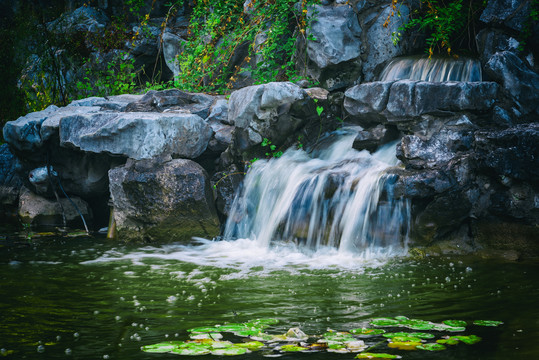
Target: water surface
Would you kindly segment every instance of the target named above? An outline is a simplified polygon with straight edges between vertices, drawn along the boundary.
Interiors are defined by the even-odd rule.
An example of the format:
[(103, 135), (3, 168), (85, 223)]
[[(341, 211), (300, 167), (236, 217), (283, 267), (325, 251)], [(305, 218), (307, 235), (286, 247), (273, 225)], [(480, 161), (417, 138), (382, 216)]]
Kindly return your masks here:
[[(400, 354), (405, 359), (539, 359), (539, 348), (536, 340), (539, 336), (539, 266), (535, 263), (508, 263), (460, 257), (442, 258), (375, 260), (322, 247), (316, 252), (301, 252), (292, 244), (275, 244), (273, 248), (262, 248), (250, 240), (214, 242), (204, 241), (189, 246), (175, 245), (157, 246), (119, 245), (100, 238), (84, 239), (40, 239), (33, 242), (3, 239), (0, 248), (0, 349), (12, 359), (173, 359), (178, 355), (143, 353), (140, 346), (172, 339), (187, 340), (187, 329), (198, 326), (247, 321), (254, 318), (269, 317), (280, 319), (280, 323), (269, 329), (270, 333), (283, 333), (291, 327), (300, 327), (306, 334), (322, 334), (329, 328), (342, 331), (368, 325), (368, 320), (374, 317), (402, 315), (437, 322), (447, 319), (477, 320), (483, 319), (504, 321), (504, 325), (496, 328), (470, 327), (466, 334), (473, 333), (483, 337), (483, 341), (475, 345), (460, 344), (438, 353), (396, 351), (389, 349), (383, 344), (372, 351)], [(287, 359), (353, 359), (355, 354), (295, 353), (281, 356)], [(254, 352), (238, 358), (263, 359), (262, 354)], [(203, 359), (216, 358), (208, 355)]]

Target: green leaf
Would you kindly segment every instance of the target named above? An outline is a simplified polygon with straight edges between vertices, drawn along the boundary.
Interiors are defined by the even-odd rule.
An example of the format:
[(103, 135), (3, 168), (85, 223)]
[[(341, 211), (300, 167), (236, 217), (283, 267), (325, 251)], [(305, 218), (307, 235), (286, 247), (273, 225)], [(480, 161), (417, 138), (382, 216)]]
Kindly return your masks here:
[(429, 343), (421, 345), (420, 345), (415, 348), (428, 351), (439, 351), (444, 350), (447, 348), (443, 345), (438, 343)]
[(460, 320), (445, 320), (441, 322), (444, 324), (453, 327), (464, 327), (467, 325), (466, 321)]
[(360, 353), (354, 358), (359, 359), (370, 359), (374, 360), (381, 359), (399, 359), (402, 357), (398, 355), (389, 354), (385, 353)]
[(500, 325), (504, 323), (502, 321), (488, 320), (475, 320), (473, 323), (474, 325), (483, 326), (495, 327)]
[(354, 329), (350, 330), (350, 333), (354, 334), (363, 335), (377, 335), (385, 333), (385, 330), (381, 329), (365, 328), (357, 328), (359, 329)]
[(299, 352), (309, 350), (309, 348), (295, 345), (291, 344), (286, 344), (288, 345), (282, 345), (279, 349), (280, 351), (285, 352)]
[(397, 320), (389, 318), (376, 318), (371, 320), (370, 324), (376, 326), (382, 327), (386, 327), (399, 326), (400, 324), (401, 323)]

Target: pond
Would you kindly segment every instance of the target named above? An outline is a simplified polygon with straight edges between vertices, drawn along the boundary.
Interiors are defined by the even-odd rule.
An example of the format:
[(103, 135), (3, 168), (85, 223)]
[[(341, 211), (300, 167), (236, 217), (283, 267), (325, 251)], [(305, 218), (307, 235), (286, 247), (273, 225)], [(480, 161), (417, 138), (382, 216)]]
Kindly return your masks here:
[[(269, 249), (247, 240), (213, 242), (201, 240), (191, 245), (144, 246), (119, 244), (100, 238), (54, 238), (25, 241), (3, 236), (0, 241), (0, 349), (7, 359), (173, 359), (179, 356), (169, 353), (148, 353), (141, 350), (142, 346), (173, 340), (188, 340), (190, 328), (229, 323), (241, 323), (261, 318), (270, 318), (280, 321), (263, 330), (270, 334), (283, 334), (296, 327), (308, 335), (322, 335), (329, 330), (341, 331), (374, 326), (369, 323), (372, 318), (404, 316), (436, 323), (449, 319), (465, 320), (467, 324), (466, 331), (457, 333), (427, 330), (438, 339), (445, 335), (477, 335), (483, 339), (477, 344), (448, 345), (447, 350), (434, 352), (418, 350), (408, 351), (388, 347), (386, 339), (380, 335), (360, 337), (371, 348), (368, 352), (396, 354), (405, 359), (539, 359), (539, 306), (539, 265), (535, 263), (502, 262), (471, 257), (459, 257), (370, 259), (325, 248), (309, 253), (297, 249), (294, 244), (274, 244)], [(326, 352), (284, 353), (265, 349), (236, 357), (250, 359), (279, 356), (285, 359), (353, 359), (357, 354)], [(491, 327), (473, 325), (473, 320), (499, 320), (503, 325)], [(243, 338), (224, 333), (225, 338), (240, 343)], [(383, 329), (387, 331), (413, 331), (400, 327)], [(205, 355), (196, 358), (213, 359), (221, 356)]]

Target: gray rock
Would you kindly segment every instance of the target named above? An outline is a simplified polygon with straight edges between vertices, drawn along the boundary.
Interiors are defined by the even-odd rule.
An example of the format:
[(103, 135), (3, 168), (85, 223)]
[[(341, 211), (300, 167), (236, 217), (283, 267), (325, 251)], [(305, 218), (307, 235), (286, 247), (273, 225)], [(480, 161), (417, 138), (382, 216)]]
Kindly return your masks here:
[(209, 150), (216, 153), (220, 153), (224, 151), (231, 144), (233, 140), (233, 132), (235, 128), (234, 126), (226, 125), (214, 120), (214, 121), (207, 122), (209, 123), (213, 131), (213, 135), (209, 142), (208, 147)]
[(495, 54), (498, 52), (509, 51), (517, 53), (520, 44), (518, 40), (510, 36), (506, 33), (498, 29), (492, 29), (488, 28), (482, 30), (477, 34), (476, 39), (481, 61), (483, 65)]
[[(274, 82), (266, 84), (247, 87), (233, 92), (230, 97), (228, 114), (229, 122), (236, 124), (236, 145), (242, 150), (261, 143), (264, 137), (270, 139), (274, 144), (278, 144), (287, 136), (307, 121), (309, 108), (305, 106), (308, 102), (312, 102), (305, 90), (296, 85), (289, 82)], [(315, 110), (311, 107), (311, 112)]]
[(380, 146), (390, 141), (398, 138), (398, 131), (393, 128), (386, 128), (384, 125), (380, 124), (372, 128), (360, 130), (354, 141), (353, 146), (354, 149), (361, 150), (365, 149), (371, 152), (373, 152)]
[(177, 77), (180, 73), (180, 69), (177, 56), (182, 52), (182, 42), (184, 41), (179, 35), (169, 32), (165, 32), (162, 36), (162, 43), (161, 43), (164, 59), (167, 66), (173, 74), (174, 77)]
[(233, 165), (226, 172), (217, 172), (212, 178), (214, 186), (214, 190), (216, 199), (216, 207), (219, 213), (225, 216), (229, 216), (232, 205), (236, 195), (237, 191), (240, 186), (245, 174), (244, 172), (240, 171)]
[(145, 95), (121, 94), (123, 95), (118, 95), (103, 97), (91, 97), (73, 101), (67, 107), (75, 106), (96, 107), (101, 107), (102, 110), (125, 111), (128, 104), (134, 102), (138, 101)]
[(503, 89), (514, 99), (520, 111), (524, 114), (534, 113), (539, 115), (539, 75), (528, 68), (522, 60), (513, 53), (508, 51), (503, 51), (496, 54), (490, 58), (485, 66), (485, 71), (488, 76), (502, 85)]
[(475, 132), (475, 151), (474, 156), (481, 167), (502, 176), (523, 181), (536, 182), (539, 177), (539, 122), (518, 125), (504, 130), (483, 130)]
[(107, 153), (115, 155), (122, 155), (134, 159), (145, 159), (167, 154), (187, 158), (196, 158), (205, 151), (212, 134), (211, 127), (199, 116), (192, 114), (142, 113), (119, 113), (99, 112), (101, 113), (88, 114), (66, 117), (62, 118), (60, 124), (60, 146), (93, 153)]
[(0, 214), (6, 219), (13, 216), (18, 203), (19, 192), (23, 184), (23, 180), (19, 175), (17, 171), (19, 166), (17, 158), (11, 153), (7, 144), (2, 144), (0, 147)]
[(111, 169), (109, 173), (111, 195), (114, 208), (114, 216), (120, 240), (129, 241), (149, 241), (164, 242), (187, 241), (194, 237), (202, 237), (211, 238), (219, 234), (219, 223), (213, 202), (213, 198), (208, 177), (204, 169), (195, 162), (184, 159), (176, 159), (161, 163), (155, 160), (129, 161), (125, 166)]
[(189, 93), (176, 89), (167, 89), (169, 90), (157, 91), (151, 90), (141, 98), (135, 102), (131, 103), (126, 107), (125, 111), (130, 112), (173, 112), (177, 111), (185, 113), (191, 113), (199, 116), (204, 119), (208, 117), (210, 109), (216, 97), (201, 93)]
[(306, 70), (310, 75), (320, 82), (322, 86), (330, 90), (334, 90), (348, 86), (354, 82), (360, 76), (361, 62), (359, 58), (360, 54), (362, 30), (360, 26), (355, 13), (351, 7), (345, 6), (330, 7), (315, 5), (309, 8), (308, 16), (314, 18), (307, 32), (307, 36), (314, 36), (315, 40), (308, 42), (306, 50), (308, 57), (313, 64)]
[[(77, 210), (67, 198), (61, 198), (59, 203), (55, 200), (50, 200), (34, 193), (23, 187), (19, 199), (19, 206), (18, 213), (19, 217), (23, 223), (32, 225), (34, 227), (52, 227), (63, 226), (62, 212), (65, 216), (68, 226), (73, 227), (82, 227), (83, 223)], [(71, 199), (76, 205), (81, 212), (88, 224), (91, 224), (92, 218), (92, 213), (87, 203), (83, 200), (77, 197), (71, 197)]]
[(96, 33), (102, 31), (105, 27), (109, 20), (105, 14), (98, 9), (86, 6), (82, 6), (71, 12), (65, 13), (59, 18), (47, 24), (47, 29), (52, 32), (59, 34), (68, 34), (76, 32), (81, 32), (86, 33), (91, 32)]
[(389, 97), (389, 92), (393, 83), (392, 81), (390, 82), (375, 82), (360, 84), (348, 89), (345, 93), (344, 103), (344, 107), (347, 112), (354, 117), (358, 116), (361, 120), (365, 121), (361, 125), (367, 124), (373, 122), (378, 122), (385, 118), (381, 113), (386, 108)]
[[(408, 22), (409, 12), (409, 8), (405, 5), (399, 4), (396, 11), (389, 5), (385, 7), (383, 11), (377, 13), (376, 21), (370, 26), (366, 33), (366, 46), (368, 47), (367, 56), (363, 64), (363, 77), (365, 82), (373, 81), (382, 70), (383, 65), (393, 58), (403, 54), (400, 44), (394, 45), (392, 39), (392, 33), (397, 32), (399, 27)], [(387, 27), (384, 27), (387, 17), (393, 12), (400, 14), (393, 16)]]
[(54, 115), (58, 109), (54, 104), (41, 111), (33, 112), (21, 117), (14, 121), (10, 121), (5, 124), (3, 128), (3, 138), (15, 151), (32, 152), (38, 151), (42, 147), (43, 143), (40, 133), (42, 123), (50, 116)]
[(228, 114), (228, 100), (224, 98), (216, 98), (210, 108), (210, 113), (206, 119), (206, 121), (218, 121), (224, 124), (230, 125), (234, 125), (234, 123), (229, 121), (234, 119), (229, 119)]
[(528, 19), (530, 12), (530, 2), (523, 0), (490, 0), (480, 17), (480, 20), (485, 23), (496, 26), (504, 25), (516, 31), (522, 31), (525, 24)]

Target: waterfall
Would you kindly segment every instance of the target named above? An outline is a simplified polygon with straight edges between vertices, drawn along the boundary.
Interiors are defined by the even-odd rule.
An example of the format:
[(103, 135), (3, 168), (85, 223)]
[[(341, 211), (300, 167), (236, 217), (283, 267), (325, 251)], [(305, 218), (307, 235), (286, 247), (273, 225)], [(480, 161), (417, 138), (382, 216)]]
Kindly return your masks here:
[(445, 57), (434, 57), (430, 58), (423, 56), (410, 56), (393, 59), (386, 67), (380, 77), (380, 81), (388, 81), (405, 79), (435, 82), (454, 81), (465, 81), (470, 82), (482, 80), (481, 66), (479, 61), (475, 59), (460, 57), (458, 59)]
[(391, 176), (386, 175), (385, 170), (396, 165), (395, 149), (396, 143), (388, 144), (372, 154), (366, 151), (358, 151), (351, 148), (358, 131), (348, 128), (331, 135), (310, 152), (289, 149), (279, 159), (257, 160), (246, 175), (242, 188), (237, 195), (227, 222), (224, 239), (247, 238), (256, 240), (260, 246), (269, 247), (273, 242), (292, 241), (307, 249), (317, 250), (325, 246), (368, 256), (406, 251), (409, 214), (409, 204), (407, 200), (393, 198)]

